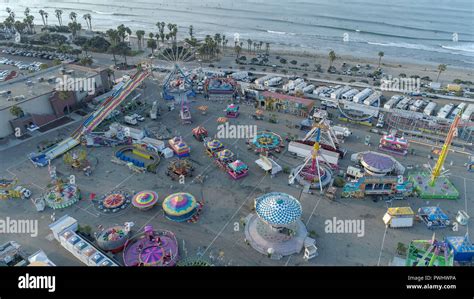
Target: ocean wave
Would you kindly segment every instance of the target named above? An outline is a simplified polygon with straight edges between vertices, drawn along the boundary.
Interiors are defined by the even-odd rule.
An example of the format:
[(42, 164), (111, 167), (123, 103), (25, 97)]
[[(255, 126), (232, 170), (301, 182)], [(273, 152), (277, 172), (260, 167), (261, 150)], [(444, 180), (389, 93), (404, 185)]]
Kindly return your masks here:
[[(427, 51), (447, 54), (467, 56), (472, 57), (469, 53), (474, 53), (474, 49), (471, 44), (470, 49), (463, 48), (466, 46), (440, 46), (442, 45), (436, 46), (432, 46), (419, 44), (401, 43), (387, 42), (389, 43), (377, 42), (367, 42), (368, 44), (373, 45), (387, 47), (403, 48), (408, 49)], [(463, 51), (466, 53), (459, 53)]]
[(450, 50), (460, 51), (474, 53), (474, 42), (473, 44), (469, 43), (471, 44), (458, 45), (454, 46), (455, 45), (449, 46), (441, 45), (442, 48)]
[(295, 33), (291, 33), (280, 31), (266, 30), (267, 33), (275, 34), (284, 35), (295, 35)]

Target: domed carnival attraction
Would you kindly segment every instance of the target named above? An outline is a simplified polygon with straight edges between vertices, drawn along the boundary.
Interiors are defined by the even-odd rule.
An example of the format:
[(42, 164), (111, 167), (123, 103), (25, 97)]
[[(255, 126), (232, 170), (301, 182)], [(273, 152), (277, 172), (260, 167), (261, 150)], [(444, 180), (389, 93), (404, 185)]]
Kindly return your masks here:
[(155, 191), (142, 191), (135, 194), (132, 200), (132, 205), (137, 208), (141, 210), (146, 210), (150, 209), (157, 203), (158, 199), (158, 195)]
[(298, 200), (292, 196), (288, 194), (277, 192), (272, 192), (263, 195), (255, 199), (255, 212), (248, 215), (245, 220), (246, 221), (245, 230), (246, 242), (252, 247), (259, 252), (266, 255), (271, 255), (278, 259), (282, 257), (301, 252), (308, 234), (305, 226), (301, 220), (302, 208)]
[(123, 253), (123, 257), (125, 266), (174, 266), (179, 259), (178, 246), (178, 242), (175, 236), (172, 232), (164, 230), (154, 230), (152, 226), (148, 225), (144, 228), (144, 232), (133, 237), (126, 242)]
[(97, 243), (101, 249), (115, 253), (120, 252), (124, 247), (126, 243), (130, 237), (130, 231), (125, 229), (125, 227), (116, 225), (106, 229), (100, 233), (97, 237)]
[(367, 152), (362, 155), (360, 161), (361, 165), (362, 165), (367, 173), (374, 176), (382, 176), (386, 175), (394, 170), (395, 166), (395, 160), (391, 157), (387, 155), (379, 153), (373, 152)]
[(173, 221), (177, 222), (192, 221), (196, 221), (202, 208), (202, 204), (198, 202), (193, 195), (189, 193), (179, 192), (170, 195), (163, 200), (162, 206), (165, 213), (166, 218)]

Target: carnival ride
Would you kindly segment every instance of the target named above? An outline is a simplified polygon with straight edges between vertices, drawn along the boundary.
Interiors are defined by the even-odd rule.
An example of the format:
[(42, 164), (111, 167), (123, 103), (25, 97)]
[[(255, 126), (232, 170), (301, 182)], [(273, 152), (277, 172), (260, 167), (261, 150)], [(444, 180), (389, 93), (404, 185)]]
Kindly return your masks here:
[(193, 89), (193, 83), (189, 77), (189, 75), (184, 72), (176, 62), (174, 67), (171, 71), (167, 76), (163, 84), (163, 89), (162, 94), (164, 99), (168, 101), (174, 101), (180, 103), (180, 117), (183, 124), (187, 124), (192, 123), (192, 119), (190, 109), (188, 102), (188, 97), (194, 97), (197, 95)]
[(132, 169), (137, 169), (137, 171), (142, 172), (147, 171), (152, 173), (156, 173), (156, 170), (161, 160), (159, 154), (155, 152), (149, 151), (138, 144), (130, 146), (124, 146), (118, 149), (115, 153), (115, 161), (121, 161), (126, 164)]
[(178, 222), (195, 222), (199, 219), (199, 215), (201, 211), (203, 206), (202, 202), (198, 202), (192, 194), (183, 192), (180, 192), (169, 195), (163, 200), (162, 207), (166, 218), (173, 221)]
[(284, 256), (299, 253), (302, 249), (308, 234), (305, 226), (301, 220), (302, 210), (300, 202), (292, 196), (284, 193), (272, 192), (263, 195), (255, 199), (255, 213), (251, 213), (246, 217), (245, 234), (247, 243), (257, 251), (272, 258), (279, 259)]
[(457, 128), (459, 124), (462, 111), (460, 111), (455, 117), (452, 123), (435, 166), (432, 169), (430, 173), (422, 172), (414, 173), (410, 175), (410, 179), (412, 180), (417, 192), (422, 199), (457, 199), (459, 196), (459, 192), (449, 180), (448, 178), (449, 174), (449, 170), (444, 170), (443, 166), (449, 151), (449, 149), (454, 138), (457, 133)]
[(382, 177), (378, 176), (365, 176), (360, 178), (354, 182), (349, 182), (344, 185), (342, 195), (340, 196), (345, 197), (364, 198), (365, 196), (372, 195), (391, 195), (396, 196), (396, 195), (405, 197), (411, 195), (413, 191), (413, 187), (410, 181), (403, 178), (403, 176), (386, 176)]
[(208, 131), (202, 126), (197, 126), (199, 127), (195, 127), (192, 131), (192, 133), (196, 140), (200, 141), (200, 142), (204, 141), (204, 138), (208, 137)]
[(170, 147), (174, 153), (176, 155), (181, 158), (186, 157), (190, 155), (190, 149), (186, 142), (184, 142), (183, 138), (179, 136), (173, 138), (168, 141)]
[(226, 117), (232, 118), (236, 118), (238, 117), (240, 113), (239, 112), (239, 106), (233, 103), (227, 106), (225, 110), (226, 113)]
[(460, 236), (446, 237), (445, 240), (449, 247), (452, 251), (454, 256), (454, 261), (462, 263), (467, 262), (472, 262), (474, 258), (474, 244), (470, 240), (467, 234), (464, 237)]
[(97, 237), (96, 240), (98, 245), (102, 250), (116, 254), (124, 249), (125, 243), (129, 240), (130, 236), (130, 230), (125, 226), (120, 225), (116, 225), (103, 230)]
[(390, 134), (391, 135), (383, 135), (381, 139), (380, 140), (379, 149), (383, 151), (389, 152), (395, 154), (405, 156), (408, 154), (408, 142), (405, 138), (401, 137), (400, 138)]
[(143, 70), (138, 70), (128, 81), (115, 91), (113, 93), (110, 97), (100, 104), (96, 111), (90, 114), (79, 127), (70, 137), (65, 139), (54, 146), (42, 152), (29, 154), (29, 159), (37, 166), (44, 167), (52, 160), (80, 144), (81, 138), (84, 135), (91, 132), (98, 127), (101, 122), (105, 119), (150, 75), (150, 72)]
[(228, 149), (225, 149), (225, 146), (218, 140), (209, 140), (205, 139), (204, 145), (206, 152), (211, 158), (213, 158), (217, 166), (221, 169), (225, 171), (234, 179), (239, 179), (248, 175), (248, 167), (245, 163), (240, 160), (236, 159), (234, 153)]
[(351, 155), (351, 161), (358, 163), (364, 169), (364, 173), (370, 176), (378, 176), (403, 175), (405, 172), (405, 167), (393, 157), (387, 154), (382, 153), (378, 152), (368, 151), (355, 153)]
[(177, 264), (178, 267), (207, 267), (214, 266), (211, 262), (206, 259), (202, 257), (189, 257), (179, 261)]
[(92, 172), (92, 167), (90, 162), (88, 161), (87, 156), (87, 152), (85, 150), (81, 150), (77, 151), (64, 153), (63, 159), (66, 165), (70, 165), (70, 167), (74, 170), (78, 170), (83, 172), (85, 176), (90, 176)]
[(206, 80), (204, 84), (204, 97), (211, 100), (231, 100), (235, 98), (237, 94), (237, 83), (234, 79), (230, 78), (215, 77), (211, 77)]
[(434, 233), (431, 240), (415, 240), (411, 241), (408, 250), (408, 252), (405, 266), (453, 266), (454, 262), (454, 258), (452, 250), (450, 250), (449, 246), (446, 242), (440, 241), (436, 241)]
[(31, 197), (32, 193), (30, 190), (22, 186), (18, 185), (18, 180), (17, 178), (9, 179), (2, 178), (1, 180), (0, 178), (0, 200), (5, 199), (28, 199)]
[(131, 195), (127, 191), (121, 190), (114, 190), (102, 195), (100, 200), (95, 202), (97, 209), (101, 212), (106, 214), (110, 214), (119, 212), (124, 210), (130, 206), (131, 202)]
[(194, 168), (192, 164), (189, 160), (185, 159), (175, 159), (170, 162), (167, 171), (167, 176), (170, 176), (172, 180), (177, 180), (183, 177), (192, 177), (193, 175)]
[(154, 230), (150, 224), (144, 227), (144, 232), (134, 236), (125, 243), (123, 254), (124, 266), (174, 266), (179, 259), (178, 246), (178, 242), (175, 236), (172, 232), (164, 230)]
[(447, 227), (450, 223), (449, 217), (438, 207), (437, 206), (434, 206), (430, 207), (420, 207), (418, 210), (418, 215), (421, 220), (426, 224), (429, 229), (434, 229), (443, 228)]
[(158, 195), (155, 191), (143, 191), (139, 192), (133, 196), (132, 201), (132, 205), (138, 209), (143, 211), (151, 209), (158, 201)]
[[(329, 166), (329, 164), (324, 157), (319, 155), (320, 147), (321, 133), (321, 129), (326, 127), (323, 121), (314, 126), (314, 128), (306, 135), (305, 139), (308, 139), (315, 134), (315, 140), (313, 145), (313, 149), (310, 156), (308, 156), (302, 164), (293, 169), (289, 177), (289, 184), (292, 185), (296, 180), (300, 185), (304, 186), (306, 192), (309, 192), (309, 189), (320, 189), (321, 194), (323, 192), (323, 188), (330, 184), (332, 177), (332, 172)], [(320, 156), (322, 161), (320, 162), (319, 156)], [(311, 160), (311, 164), (307, 164), (310, 162)]]
[(284, 148), (283, 140), (279, 135), (273, 132), (265, 131), (260, 132), (256, 132), (258, 133), (251, 139), (250, 144), (254, 151), (258, 153), (265, 152), (274, 151), (280, 153), (282, 148)]
[(79, 201), (81, 197), (81, 193), (79, 189), (75, 183), (74, 179), (70, 179), (69, 182), (65, 182), (60, 178), (57, 175), (55, 166), (49, 165), (48, 169), (51, 180), (51, 187), (43, 194), (43, 198), (47, 206), (53, 209), (60, 209), (68, 207)]

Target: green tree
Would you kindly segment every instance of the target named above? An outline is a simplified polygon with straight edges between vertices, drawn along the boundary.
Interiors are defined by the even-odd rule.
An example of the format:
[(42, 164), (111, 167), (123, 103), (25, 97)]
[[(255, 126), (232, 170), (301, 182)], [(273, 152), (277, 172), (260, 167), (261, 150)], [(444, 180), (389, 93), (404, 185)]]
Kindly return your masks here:
[(91, 14), (87, 13), (88, 14), (84, 14), (83, 17), (85, 20), (89, 31), (92, 31), (91, 16)]
[(48, 26), (47, 25), (45, 15), (47, 15), (47, 14), (44, 10), (40, 9), (42, 10), (39, 10), (39, 14), (41, 15), (44, 27)]
[(12, 105), (14, 106), (11, 106), (9, 111), (10, 111), (11, 114), (17, 118), (23, 116), (24, 114), (23, 109), (16, 105)]
[(138, 42), (137, 40), (139, 50), (142, 50), (143, 38), (145, 35), (145, 31), (143, 30), (137, 30), (136, 33), (137, 38)]
[(381, 61), (382, 57), (384, 56), (384, 52), (383, 51), (379, 51), (378, 54), (379, 59), (378, 60), (378, 66), (380, 69)]
[(330, 70), (334, 61), (335, 61), (337, 57), (335, 52), (333, 51), (335, 50), (330, 50), (329, 55), (328, 53), (329, 62), (329, 66), (328, 70)]
[(59, 26), (62, 26), (62, 17), (63, 11), (59, 9), (56, 9), (55, 11), (55, 15), (58, 20)]
[(446, 71), (447, 67), (447, 65), (445, 64), (439, 64), (437, 68), (438, 72), (436, 81), (438, 82), (440, 76), (442, 72)]

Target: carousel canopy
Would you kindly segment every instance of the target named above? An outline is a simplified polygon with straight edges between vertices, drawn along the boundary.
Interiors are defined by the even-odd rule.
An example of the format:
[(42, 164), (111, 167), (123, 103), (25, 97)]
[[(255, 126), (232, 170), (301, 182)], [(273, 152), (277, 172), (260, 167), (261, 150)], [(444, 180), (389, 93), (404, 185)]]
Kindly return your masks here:
[(203, 127), (201, 126), (199, 126), (195, 128), (192, 131), (192, 132), (194, 135), (198, 135), (207, 134), (207, 130)]
[(229, 159), (230, 158), (234, 156), (234, 153), (228, 149), (225, 149), (217, 153), (217, 157), (221, 160)]
[(246, 170), (248, 167), (245, 163), (239, 160), (236, 160), (228, 165), (232, 170), (237, 172), (238, 171)]
[(269, 224), (275, 226), (284, 225), (288, 225), (294, 222), (300, 218), (302, 214), (302, 210), (301, 205), (297, 199), (290, 195), (283, 193), (275, 192), (271, 192), (259, 197), (255, 199), (255, 207), (257, 215), (264, 221)]
[(172, 216), (178, 217), (187, 215), (193, 212), (198, 206), (198, 204), (194, 196), (189, 193), (179, 192), (181, 193), (175, 193), (170, 195), (164, 199), (162, 206), (164, 211), (167, 215)]
[(152, 191), (143, 191), (138, 193), (133, 197), (132, 202), (133, 205), (138, 208), (146, 208), (155, 205), (158, 200), (158, 195), (156, 192)]
[(223, 147), (223, 144), (218, 140), (214, 139), (214, 140), (207, 142), (206, 145), (208, 149), (213, 151), (215, 150)]
[(381, 154), (374, 152), (369, 152), (364, 154), (362, 158), (362, 162), (364, 166), (374, 168), (381, 171), (385, 171), (387, 172), (393, 169), (395, 163), (391, 157)]

